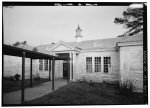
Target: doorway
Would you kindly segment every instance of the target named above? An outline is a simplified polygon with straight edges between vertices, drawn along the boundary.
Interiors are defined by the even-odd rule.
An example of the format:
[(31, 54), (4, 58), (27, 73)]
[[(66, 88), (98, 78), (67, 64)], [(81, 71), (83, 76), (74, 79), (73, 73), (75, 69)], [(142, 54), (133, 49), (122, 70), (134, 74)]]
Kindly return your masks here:
[(63, 64), (63, 78), (68, 78), (68, 74), (69, 70), (68, 68), (68, 64), (69, 63), (65, 62)]

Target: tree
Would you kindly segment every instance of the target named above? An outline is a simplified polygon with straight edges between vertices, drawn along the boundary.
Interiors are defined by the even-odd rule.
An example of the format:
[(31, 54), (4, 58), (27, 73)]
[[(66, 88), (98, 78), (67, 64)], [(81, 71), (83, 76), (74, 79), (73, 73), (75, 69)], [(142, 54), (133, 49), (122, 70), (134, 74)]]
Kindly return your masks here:
[(18, 41), (14, 43), (13, 46), (19, 46), (20, 45), (20, 41), (19, 43)]
[(36, 52), (37, 50), (38, 52), (38, 50), (35, 46), (32, 50)]
[(125, 25), (123, 26), (129, 30), (122, 35), (120, 36), (125, 36), (127, 35), (132, 36), (138, 33), (143, 31), (143, 10), (144, 12), (143, 8), (137, 8), (131, 9), (133, 8), (128, 8), (127, 10), (123, 12), (123, 18), (120, 18), (116, 17), (114, 21), (114, 23), (119, 24)]
[(26, 45), (27, 43), (27, 41), (25, 41), (21, 42), (22, 45)]

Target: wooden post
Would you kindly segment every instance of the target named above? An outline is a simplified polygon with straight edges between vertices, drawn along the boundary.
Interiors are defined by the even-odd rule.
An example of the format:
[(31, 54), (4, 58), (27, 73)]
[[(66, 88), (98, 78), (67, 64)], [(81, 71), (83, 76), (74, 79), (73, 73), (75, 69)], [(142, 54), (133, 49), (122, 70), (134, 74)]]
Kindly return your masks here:
[[(22, 63), (22, 83), (21, 96), (21, 103), (25, 102), (24, 101), (24, 90), (25, 76), (25, 52), (23, 52)], [(15, 98), (15, 97), (14, 96), (14, 98)]]
[(30, 60), (30, 87), (32, 87), (32, 57)]
[(67, 61), (68, 65), (68, 78), (67, 83), (69, 83), (70, 77), (70, 62), (69, 64), (70, 59), (69, 57)]
[(72, 82), (73, 80), (73, 53), (72, 55), (72, 59), (70, 60), (72, 60), (71, 65), (72, 63), (71, 67), (72, 65)]
[(52, 62), (52, 90), (54, 90), (54, 77), (55, 65), (55, 59), (53, 57)]
[(49, 60), (49, 81), (51, 81), (51, 60)]

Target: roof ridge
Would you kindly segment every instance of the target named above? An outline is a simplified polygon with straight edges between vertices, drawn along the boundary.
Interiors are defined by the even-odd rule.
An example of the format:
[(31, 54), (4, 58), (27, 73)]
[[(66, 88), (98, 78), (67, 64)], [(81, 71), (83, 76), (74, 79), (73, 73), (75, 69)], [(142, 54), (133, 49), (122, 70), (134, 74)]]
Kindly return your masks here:
[(99, 39), (87, 40), (86, 40), (79, 42), (73, 41), (75, 42), (65, 42), (68, 43), (79, 43), (92, 41), (105, 40), (112, 39), (121, 38), (123, 37), (116, 37), (112, 38), (109, 38)]

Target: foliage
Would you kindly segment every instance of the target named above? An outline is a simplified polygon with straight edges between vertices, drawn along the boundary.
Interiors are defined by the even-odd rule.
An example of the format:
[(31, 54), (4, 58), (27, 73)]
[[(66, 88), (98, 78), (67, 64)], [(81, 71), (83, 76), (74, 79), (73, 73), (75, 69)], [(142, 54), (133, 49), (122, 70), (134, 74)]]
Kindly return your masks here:
[(19, 46), (20, 45), (20, 41), (19, 43), (18, 41), (14, 43), (13, 46)]
[(129, 79), (128, 79), (124, 81), (120, 84), (120, 93), (123, 95), (127, 95), (128, 96), (133, 94), (133, 90), (134, 86), (133, 81)]
[(27, 44), (27, 41), (24, 41), (20, 43), (23, 45)]
[(127, 10), (123, 12), (123, 18), (120, 18), (116, 17), (114, 21), (114, 23), (119, 24), (123, 24), (125, 28), (126, 28), (129, 30), (122, 35), (123, 36), (127, 35), (132, 36), (142, 31), (143, 31), (143, 10), (144, 12), (143, 8), (137, 8), (133, 9), (129, 8)]
[(39, 81), (41, 79), (39, 73), (36, 73), (36, 75), (34, 79), (35, 81)]
[(26, 45), (27, 43), (27, 41), (19, 42), (18, 41), (14, 43), (13, 46)]
[(38, 50), (35, 46), (32, 50), (36, 52), (37, 50), (38, 52)]
[(19, 74), (15, 74), (14, 76), (17, 82), (19, 80), (20, 76)]

